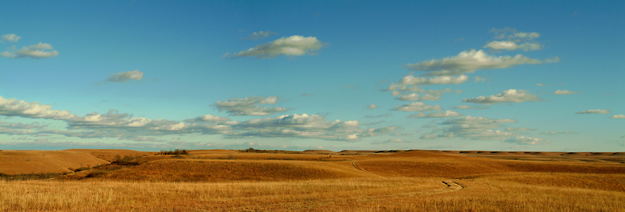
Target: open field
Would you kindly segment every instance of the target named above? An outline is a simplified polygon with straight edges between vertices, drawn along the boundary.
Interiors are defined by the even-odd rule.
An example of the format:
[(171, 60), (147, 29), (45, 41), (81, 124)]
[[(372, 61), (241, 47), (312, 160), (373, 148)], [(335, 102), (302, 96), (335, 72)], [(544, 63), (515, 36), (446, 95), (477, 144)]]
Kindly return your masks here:
[[(193, 150), (187, 155), (155, 155), (156, 152), (143, 152), (124, 150), (80, 150), (46, 151), (5, 151), (0, 152), (0, 167), (5, 174), (28, 174), (27, 169), (10, 168), (35, 161), (41, 155), (62, 155), (51, 161), (67, 169), (57, 171), (69, 173), (47, 179), (19, 181), (0, 180), (0, 211), (625, 211), (625, 153), (491, 152), (467, 151), (355, 151), (334, 152), (324, 151), (287, 152), (281, 151)], [(90, 168), (75, 170), (75, 165), (91, 164)], [(11, 166), (5, 166), (6, 161), (12, 161)], [(64, 164), (58, 161), (70, 161)]]

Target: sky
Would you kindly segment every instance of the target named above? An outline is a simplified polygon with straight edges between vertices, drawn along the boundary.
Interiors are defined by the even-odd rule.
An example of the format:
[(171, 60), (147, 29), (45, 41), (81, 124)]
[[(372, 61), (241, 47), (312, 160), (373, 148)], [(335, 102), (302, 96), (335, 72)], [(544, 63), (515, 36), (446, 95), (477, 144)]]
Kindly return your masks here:
[(193, 149), (272, 149), (291, 150), (324, 149), (332, 150), (361, 149), (379, 150), (406, 149), (521, 151), (625, 151), (625, 1), (287, 1), (3, 1), (0, 13), (0, 149), (34, 149), (107, 148), (144, 150)]

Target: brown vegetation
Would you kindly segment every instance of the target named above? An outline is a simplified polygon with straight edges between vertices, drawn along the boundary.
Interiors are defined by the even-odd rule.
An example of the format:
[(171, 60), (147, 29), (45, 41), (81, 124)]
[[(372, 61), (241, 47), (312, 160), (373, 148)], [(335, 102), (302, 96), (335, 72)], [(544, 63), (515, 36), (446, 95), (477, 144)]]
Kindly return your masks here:
[(625, 198), (625, 154), (617, 153), (579, 153), (456, 151), (351, 151), (337, 152), (307, 151), (303, 152), (277, 151), (191, 150), (188, 155), (157, 155), (140, 152), (136, 154), (115, 154), (115, 149), (104, 152), (82, 150), (76, 151), (93, 155), (114, 154), (106, 164), (49, 179), (14, 181), (0, 181), (0, 211), (257, 211), (623, 211)]

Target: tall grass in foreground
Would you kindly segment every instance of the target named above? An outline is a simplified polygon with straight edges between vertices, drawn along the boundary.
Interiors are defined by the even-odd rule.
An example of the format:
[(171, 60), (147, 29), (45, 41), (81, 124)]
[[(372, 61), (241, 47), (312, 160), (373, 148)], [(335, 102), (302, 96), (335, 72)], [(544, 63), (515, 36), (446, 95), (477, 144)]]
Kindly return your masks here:
[[(522, 177), (516, 175), (508, 178), (500, 176), (459, 180), (454, 180), (466, 188), (459, 190), (446, 189), (440, 178), (360, 178), (272, 182), (244, 182), (198, 183), (94, 181), (36, 181), (0, 182), (0, 211), (173, 211), (415, 211), (600, 211), (623, 211), (625, 207), (625, 192), (588, 188), (560, 187), (520, 183), (518, 179)], [(506, 180), (512, 178), (515, 182)], [(594, 175), (588, 179), (598, 177)]]

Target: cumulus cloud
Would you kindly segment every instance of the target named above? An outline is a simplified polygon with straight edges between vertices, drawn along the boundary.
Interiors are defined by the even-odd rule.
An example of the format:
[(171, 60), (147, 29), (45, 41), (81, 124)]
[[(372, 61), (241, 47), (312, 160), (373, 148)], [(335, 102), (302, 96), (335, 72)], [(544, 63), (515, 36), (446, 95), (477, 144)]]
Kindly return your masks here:
[(465, 99), (464, 98), (463, 102), (468, 102), (482, 104), (490, 105), (491, 104), (495, 104), (507, 102), (517, 103), (529, 101), (543, 101), (536, 96), (536, 95), (528, 93), (527, 91), (523, 90), (510, 89), (508, 90), (504, 90), (502, 93), (485, 97), (486, 96), (480, 96), (475, 98)]
[(504, 123), (514, 123), (517, 121), (513, 119), (491, 119), (483, 117), (477, 117), (467, 116), (448, 120), (439, 124), (447, 127), (443, 129), (435, 130), (433, 133), (424, 135), (420, 138), (425, 139), (452, 138), (458, 138), (476, 140), (500, 140), (508, 138), (515, 135), (514, 133), (504, 131), (497, 129), (503, 126)]
[(553, 135), (564, 134), (576, 134), (576, 132), (568, 131), (561, 132), (555, 131), (543, 131), (545, 132), (541, 132), (541, 134)]
[(606, 114), (610, 113), (610, 110), (600, 109), (588, 109), (590, 110), (580, 111), (575, 114)]
[(473, 107), (466, 105), (460, 105), (453, 108), (457, 109), (473, 109)]
[(519, 54), (512, 56), (493, 56), (489, 55), (482, 50), (466, 50), (453, 57), (449, 57), (438, 60), (434, 59), (417, 63), (405, 65), (406, 67), (415, 70), (430, 72), (426, 75), (442, 76), (440, 75), (458, 75), (466, 73), (472, 73), (477, 70), (488, 69), (496, 69), (509, 68), (517, 65), (526, 64), (543, 64), (541, 60), (529, 58)]
[(10, 99), (6, 99), (0, 96), (0, 115), (9, 116), (14, 116), (28, 118), (41, 118), (45, 119), (68, 120), (73, 118), (77, 116), (72, 114), (68, 111), (62, 110), (52, 110), (50, 105), (39, 104), (39, 102), (27, 102), (23, 100), (18, 100), (14, 98)]
[(39, 42), (39, 43), (34, 45), (23, 47), (18, 50), (13, 47), (8, 50), (4, 52), (0, 53), (0, 56), (11, 58), (21, 58), (28, 57), (38, 59), (43, 58), (47, 58), (59, 55), (58, 51), (54, 50), (50, 44), (44, 43)]
[(108, 76), (110, 77), (106, 79), (105, 82), (126, 82), (129, 80), (141, 80), (143, 77), (144, 73), (138, 70), (134, 70), (132, 71), (115, 73)]
[(230, 115), (241, 116), (265, 116), (273, 114), (279, 112), (283, 112), (288, 110), (283, 107), (261, 107), (257, 104), (277, 104), (277, 96), (272, 96), (265, 98), (261, 96), (252, 96), (254, 97), (236, 98), (231, 98), (225, 101), (218, 101), (214, 104), (219, 111), (227, 111)]
[(441, 110), (441, 106), (439, 105), (434, 105), (434, 106), (426, 104), (422, 102), (411, 102), (413, 103), (405, 104), (404, 104), (400, 106), (397, 106), (392, 110), (397, 111), (411, 112), (416, 111), (430, 111), (434, 110), (439, 111)]
[(545, 63), (556, 63), (560, 62), (560, 58), (558, 56), (554, 56), (556, 57), (550, 58), (545, 59)]
[(412, 75), (408, 75), (404, 77), (400, 80), (400, 85), (404, 86), (405, 85), (423, 85), (444, 84), (460, 84), (468, 80), (468, 76), (466, 75), (461, 75), (457, 77), (449, 76), (439, 76), (430, 78), (422, 77), (415, 77)]
[(542, 144), (548, 142), (548, 140), (543, 139), (539, 138), (527, 137), (523, 136), (520, 136), (516, 137), (510, 138), (503, 140), (505, 142), (519, 144), (523, 145), (527, 145)]
[(459, 113), (454, 111), (448, 110), (443, 112), (425, 113), (421, 113), (413, 115), (408, 116), (408, 118), (439, 118), (456, 117), (463, 116)]
[[(49, 105), (41, 105), (37, 102), (30, 103), (13, 99), (5, 99), (0, 96), (0, 116), (17, 116), (27, 118), (38, 118), (62, 120), (67, 123), (67, 131), (45, 129), (48, 125), (10, 123), (0, 122), (0, 134), (21, 135), (34, 135), (38, 136), (55, 135), (84, 138), (118, 138), (122, 140), (132, 140), (146, 142), (161, 142), (152, 136), (191, 134), (221, 134), (230, 138), (247, 137), (275, 137), (312, 138), (330, 140), (356, 141), (364, 137), (370, 137), (390, 133), (398, 127), (363, 128), (359, 121), (325, 120), (325, 117), (318, 115), (296, 114), (243, 121), (233, 121), (226, 117), (221, 117), (208, 114), (187, 120), (183, 122), (163, 119), (152, 119), (141, 117), (135, 117), (131, 114), (121, 113), (115, 109), (103, 114), (95, 112), (81, 116), (77, 116), (65, 111), (51, 110)], [(273, 104), (277, 103), (277, 97), (251, 97), (232, 99), (218, 103), (235, 114), (242, 113), (267, 113), (267, 109), (258, 108), (256, 104)]]
[(612, 117), (609, 118), (616, 119), (625, 119), (625, 115), (621, 114), (617, 115), (613, 115)]
[(533, 40), (540, 37), (540, 33), (534, 32), (520, 32), (513, 28), (508, 27), (500, 29), (494, 28), (489, 31), (490, 32), (495, 34), (495, 39), (505, 39), (515, 41)]
[(377, 108), (377, 105), (373, 104), (371, 104), (366, 107), (371, 110)]
[(271, 117), (259, 119), (253, 119), (242, 122), (234, 127), (238, 130), (237, 136), (268, 137), (283, 137), (306, 138), (316, 138), (330, 140), (338, 140), (353, 141), (358, 140), (362, 137), (368, 137), (391, 132), (397, 128), (394, 127), (360, 129), (360, 122), (356, 121), (342, 121), (338, 120), (332, 121), (325, 120), (325, 117), (319, 115), (297, 114), (292, 115), (284, 115), (276, 117)]
[(15, 34), (5, 34), (7, 35), (3, 35), (0, 39), (3, 41), (14, 43), (20, 41), (18, 40), (22, 38), (21, 37)]
[(272, 35), (277, 35), (278, 33), (271, 31), (257, 31), (259, 32), (254, 32), (246, 37), (241, 38), (241, 39), (245, 39), (256, 40), (263, 39), (271, 36)]
[(540, 50), (542, 46), (538, 43), (534, 42), (526, 42), (519, 44), (513, 41), (492, 41), (482, 47), (485, 48), (490, 48), (494, 50), (508, 50), (510, 51), (519, 49), (522, 50), (527, 51), (531, 51)]
[(417, 93), (411, 93), (409, 94), (403, 95), (399, 95), (396, 99), (404, 101), (414, 101), (419, 100), (419, 94)]
[(233, 58), (242, 57), (270, 58), (282, 55), (289, 56), (298, 56), (309, 55), (313, 54), (327, 44), (321, 42), (315, 37), (306, 37), (297, 35), (293, 35), (293, 36), (281, 38), (268, 43), (262, 44), (244, 51), (238, 52), (232, 55)]
[(553, 92), (553, 94), (560, 95), (566, 95), (579, 94), (579, 93), (575, 91), (563, 90), (555, 90), (557, 91)]
[(527, 127), (522, 127), (520, 128), (507, 128), (506, 131), (533, 131), (536, 129), (525, 128)]

